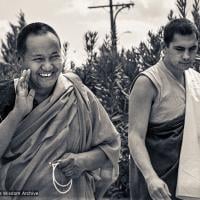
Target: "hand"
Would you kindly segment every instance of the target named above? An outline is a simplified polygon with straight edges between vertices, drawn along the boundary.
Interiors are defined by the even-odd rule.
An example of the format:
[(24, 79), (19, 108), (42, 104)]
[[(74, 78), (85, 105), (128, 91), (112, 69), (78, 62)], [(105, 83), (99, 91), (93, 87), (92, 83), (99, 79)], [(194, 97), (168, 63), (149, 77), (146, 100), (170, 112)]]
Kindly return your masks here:
[(170, 196), (172, 195), (170, 193), (167, 185), (164, 181), (157, 177), (152, 177), (154, 178), (149, 178), (147, 181), (148, 190), (150, 195), (153, 200), (171, 200)]
[(67, 157), (60, 160), (58, 160), (59, 164), (58, 167), (62, 170), (63, 174), (67, 177), (69, 177), (73, 179), (73, 178), (77, 178), (81, 176), (81, 175), (85, 169), (83, 167), (83, 161), (81, 156), (78, 155), (80, 154), (69, 153), (71, 154), (67, 154)]
[(33, 107), (33, 102), (35, 94), (35, 92), (32, 88), (29, 92), (28, 89), (28, 83), (30, 76), (30, 69), (26, 70), (23, 70), (23, 72), (21, 76), (18, 81), (16, 88), (16, 96), (14, 110), (19, 114), (19, 118), (21, 116), (22, 120), (28, 113), (30, 113)]

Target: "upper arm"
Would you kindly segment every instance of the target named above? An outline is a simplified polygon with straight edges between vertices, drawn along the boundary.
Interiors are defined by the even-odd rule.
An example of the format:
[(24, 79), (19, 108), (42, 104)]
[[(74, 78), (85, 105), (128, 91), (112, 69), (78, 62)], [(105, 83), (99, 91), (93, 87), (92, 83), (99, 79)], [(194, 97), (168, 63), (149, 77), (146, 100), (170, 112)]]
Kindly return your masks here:
[(150, 113), (151, 113), (151, 107), (153, 102), (156, 95), (156, 89), (150, 79), (145, 76), (140, 76), (136, 81), (131, 92), (129, 99), (129, 136), (133, 137), (134, 136), (138, 136), (144, 140), (145, 139), (148, 125)]

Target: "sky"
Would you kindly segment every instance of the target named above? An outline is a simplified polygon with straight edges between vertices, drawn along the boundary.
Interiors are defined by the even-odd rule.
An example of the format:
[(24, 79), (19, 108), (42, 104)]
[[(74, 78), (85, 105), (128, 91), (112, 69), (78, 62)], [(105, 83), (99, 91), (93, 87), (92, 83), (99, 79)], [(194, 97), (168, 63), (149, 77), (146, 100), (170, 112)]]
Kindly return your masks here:
[[(39, 21), (51, 25), (57, 32), (61, 39), (61, 42), (68, 42), (69, 44), (68, 63), (74, 61), (76, 65), (81, 65), (86, 60), (86, 53), (84, 49), (84, 34), (88, 31), (98, 31), (98, 41), (96, 47), (97, 48), (102, 44), (106, 34), (110, 34), (110, 22), (109, 9), (102, 8), (96, 9), (88, 9), (88, 6), (92, 6), (105, 5), (109, 4), (109, 0), (0, 0), (0, 39), (5, 40), (6, 33), (10, 30), (9, 22), (17, 25), (17, 17), (21, 9), (25, 14), (25, 18), (28, 23)], [(177, 14), (176, 1), (177, 0), (113, 0), (113, 4), (120, 3), (128, 3), (132, 2), (136, 5), (130, 9), (123, 9), (117, 16), (116, 21), (118, 36), (118, 48), (130, 49), (132, 47), (137, 47), (141, 41), (146, 41), (148, 30), (155, 32), (163, 25), (167, 24), (167, 16), (172, 8)], [(188, 5), (187, 10), (188, 14), (191, 12), (193, 0), (188, 0)]]

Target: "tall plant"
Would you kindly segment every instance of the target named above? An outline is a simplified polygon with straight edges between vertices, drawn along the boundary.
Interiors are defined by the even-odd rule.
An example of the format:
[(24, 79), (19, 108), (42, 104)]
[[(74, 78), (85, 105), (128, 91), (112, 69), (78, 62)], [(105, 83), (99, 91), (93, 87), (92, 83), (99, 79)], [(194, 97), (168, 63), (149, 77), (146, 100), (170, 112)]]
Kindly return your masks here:
[(1, 71), (5, 73), (3, 74), (5, 79), (19, 76), (20, 72), (20, 67), (18, 64), (18, 59), (17, 55), (16, 44), (17, 36), (21, 29), (26, 25), (25, 16), (23, 12), (21, 11), (20, 10), (18, 17), (18, 21), (17, 25), (13, 24), (14, 23), (9, 23), (10, 25), (11, 31), (9, 31), (6, 35), (6, 41), (1, 40), (2, 45), (1, 46), (1, 51), (2, 57), (5, 63), (5, 64), (1, 66), (9, 66), (9, 70), (7, 69), (3, 69), (2, 67)]

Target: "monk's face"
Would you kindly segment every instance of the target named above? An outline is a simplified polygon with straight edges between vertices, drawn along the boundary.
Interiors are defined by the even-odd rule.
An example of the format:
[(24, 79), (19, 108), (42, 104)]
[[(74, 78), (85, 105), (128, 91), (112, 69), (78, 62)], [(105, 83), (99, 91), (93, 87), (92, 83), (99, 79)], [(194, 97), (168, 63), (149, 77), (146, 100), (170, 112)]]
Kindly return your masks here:
[(169, 68), (173, 68), (173, 70), (180, 70), (182, 71), (188, 69), (193, 63), (197, 52), (198, 46), (198, 42), (195, 34), (187, 35), (175, 34), (173, 38), (172, 42), (170, 42), (168, 47), (165, 47), (164, 51), (165, 57), (164, 56), (166, 66)]
[(30, 83), (31, 87), (37, 91), (40, 90), (45, 90), (49, 91), (49, 90), (53, 89), (54, 86), (62, 70), (61, 50), (58, 39), (57, 38), (54, 34), (50, 33), (44, 33), (46, 34), (38, 35), (29, 35), (26, 41), (26, 51), (22, 59), (22, 64), (25, 69), (31, 69)]

